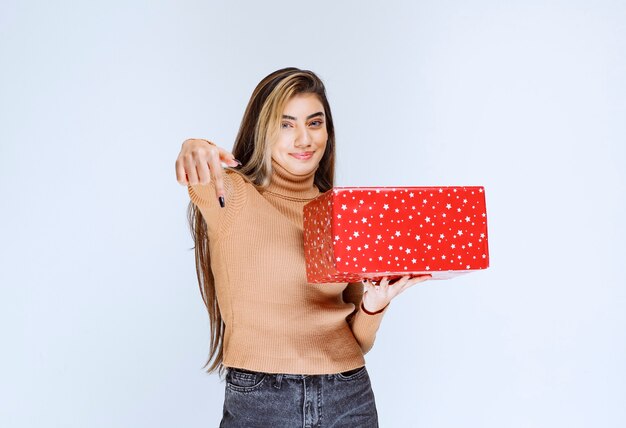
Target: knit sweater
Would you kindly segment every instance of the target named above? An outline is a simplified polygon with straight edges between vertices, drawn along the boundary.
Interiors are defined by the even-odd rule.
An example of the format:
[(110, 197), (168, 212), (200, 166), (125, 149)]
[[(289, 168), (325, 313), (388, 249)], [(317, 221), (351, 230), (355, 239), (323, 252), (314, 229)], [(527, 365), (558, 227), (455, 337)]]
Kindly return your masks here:
[(364, 356), (372, 347), (385, 310), (375, 315), (364, 313), (360, 305), (364, 286), (360, 283), (331, 283), (317, 284), (307, 283), (303, 242), (303, 205), (320, 195), (319, 189), (314, 185), (314, 171), (306, 175), (294, 175), (272, 160), (273, 172), (269, 188), (259, 191), (235, 172), (224, 169), (225, 207), (220, 207), (216, 194), (213, 179), (209, 185), (188, 185), (190, 199), (198, 208), (207, 224), (211, 264), (219, 307), (225, 326), (223, 342), (223, 362), (225, 366), (271, 373), (310, 374), (325, 374), (341, 372), (364, 366)]

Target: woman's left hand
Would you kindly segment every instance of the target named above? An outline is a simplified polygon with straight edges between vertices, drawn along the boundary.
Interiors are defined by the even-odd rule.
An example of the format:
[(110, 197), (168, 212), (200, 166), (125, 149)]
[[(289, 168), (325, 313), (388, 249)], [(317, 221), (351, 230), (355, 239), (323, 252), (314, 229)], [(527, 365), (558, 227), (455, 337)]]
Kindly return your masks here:
[(376, 312), (386, 307), (392, 299), (410, 287), (418, 283), (424, 282), (433, 276), (428, 274), (411, 277), (407, 274), (390, 285), (388, 277), (383, 278), (378, 285), (374, 285), (370, 280), (364, 280), (365, 288), (362, 300), (364, 308), (370, 312)]

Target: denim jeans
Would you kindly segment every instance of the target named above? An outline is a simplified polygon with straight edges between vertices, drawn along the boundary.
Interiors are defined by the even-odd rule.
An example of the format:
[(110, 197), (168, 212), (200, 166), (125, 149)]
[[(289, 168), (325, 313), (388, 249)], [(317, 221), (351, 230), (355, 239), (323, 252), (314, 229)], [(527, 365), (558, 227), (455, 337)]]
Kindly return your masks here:
[(301, 427), (306, 428), (352, 428), (356, 427), (363, 428), (378, 427), (378, 418), (374, 396), (367, 370), (364, 366), (344, 373), (316, 375), (272, 374), (233, 368), (229, 368), (226, 377), (225, 396), (222, 421), (219, 428), (252, 428), (256, 427), (287, 428)]

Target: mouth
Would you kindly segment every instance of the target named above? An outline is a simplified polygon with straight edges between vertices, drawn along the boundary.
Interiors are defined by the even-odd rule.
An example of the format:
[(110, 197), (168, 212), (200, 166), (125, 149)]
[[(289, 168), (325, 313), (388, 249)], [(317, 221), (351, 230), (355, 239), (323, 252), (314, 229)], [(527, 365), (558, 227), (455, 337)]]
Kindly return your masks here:
[(291, 156), (297, 159), (302, 160), (307, 160), (311, 158), (314, 152), (305, 152), (301, 153), (290, 153)]

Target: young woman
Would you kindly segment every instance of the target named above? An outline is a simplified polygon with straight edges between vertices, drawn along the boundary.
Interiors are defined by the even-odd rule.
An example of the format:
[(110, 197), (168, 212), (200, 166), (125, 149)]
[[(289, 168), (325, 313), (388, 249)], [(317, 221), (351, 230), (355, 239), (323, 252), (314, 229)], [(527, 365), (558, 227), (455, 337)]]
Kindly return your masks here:
[(322, 81), (312, 71), (286, 68), (271, 73), (257, 85), (246, 108), (232, 154), (205, 139), (186, 139), (176, 162), (177, 180), (188, 188), (190, 198), (189, 219), (195, 245), (196, 267), (200, 290), (211, 321), (211, 338), (208, 373), (217, 370), (226, 380), (222, 427), (378, 427), (377, 411), (364, 357), (373, 345), (376, 333), (391, 300), (409, 287), (431, 276), (404, 277), (391, 284), (385, 277), (376, 287), (371, 282), (307, 284), (303, 243), (303, 206), (334, 185), (335, 138), (332, 116)]

